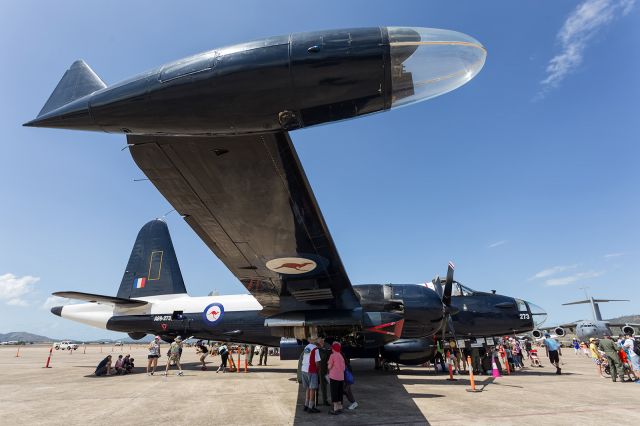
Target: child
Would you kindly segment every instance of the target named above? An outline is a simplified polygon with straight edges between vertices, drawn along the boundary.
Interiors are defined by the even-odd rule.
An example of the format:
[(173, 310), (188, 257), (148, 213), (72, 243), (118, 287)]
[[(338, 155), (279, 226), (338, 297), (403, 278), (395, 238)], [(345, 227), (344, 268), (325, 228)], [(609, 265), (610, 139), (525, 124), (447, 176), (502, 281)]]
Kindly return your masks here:
[(532, 367), (538, 366), (536, 367), (542, 367), (542, 366), (538, 357), (536, 348), (532, 348), (529, 353), (530, 354), (531, 366)]

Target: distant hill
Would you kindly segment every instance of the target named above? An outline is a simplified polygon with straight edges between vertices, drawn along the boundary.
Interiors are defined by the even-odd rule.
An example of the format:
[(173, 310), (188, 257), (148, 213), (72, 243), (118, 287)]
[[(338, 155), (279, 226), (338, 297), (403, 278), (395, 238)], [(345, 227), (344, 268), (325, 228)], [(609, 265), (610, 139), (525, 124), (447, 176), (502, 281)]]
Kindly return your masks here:
[(628, 315), (626, 316), (622, 316), (614, 318), (607, 320), (607, 321), (615, 323), (631, 323), (640, 324), (640, 315)]
[(10, 332), (5, 334), (0, 333), (0, 341), (11, 341), (34, 342), (53, 342), (57, 340), (49, 337), (34, 334), (26, 332)]

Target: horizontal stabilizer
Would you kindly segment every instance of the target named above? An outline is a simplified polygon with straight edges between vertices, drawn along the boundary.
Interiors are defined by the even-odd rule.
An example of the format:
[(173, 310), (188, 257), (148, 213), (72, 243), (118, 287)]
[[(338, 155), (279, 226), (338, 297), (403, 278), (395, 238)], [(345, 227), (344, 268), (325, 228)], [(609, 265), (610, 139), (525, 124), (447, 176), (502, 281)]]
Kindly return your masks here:
[(117, 305), (125, 307), (131, 307), (142, 306), (149, 303), (145, 301), (133, 299), (127, 299), (116, 297), (100, 295), (71, 291), (65, 291), (52, 293), (55, 296), (95, 303), (104, 304)]
[[(564, 306), (568, 305), (583, 304), (587, 304), (591, 303), (591, 300), (581, 300), (579, 301), (572, 302), (561, 304)], [(623, 301), (628, 301), (630, 300), (612, 299), (594, 299), (593, 302), (600, 303), (604, 302)]]
[(83, 60), (76, 60), (65, 73), (45, 104), (37, 116), (39, 117), (60, 107), (103, 88), (108, 87)]
[(592, 302), (589, 300), (580, 300), (582, 301), (578, 301), (566, 303), (562, 304), (562, 306), (570, 305), (581, 304), (587, 304)]

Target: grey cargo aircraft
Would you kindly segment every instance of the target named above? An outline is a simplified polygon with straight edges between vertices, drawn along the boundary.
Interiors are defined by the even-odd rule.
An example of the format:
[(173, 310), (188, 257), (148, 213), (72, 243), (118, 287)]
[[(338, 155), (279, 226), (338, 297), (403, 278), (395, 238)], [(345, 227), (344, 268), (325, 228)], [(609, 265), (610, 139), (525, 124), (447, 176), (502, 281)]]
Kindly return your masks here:
[[(55, 293), (91, 303), (52, 308), (54, 314), (88, 324), (129, 333), (135, 339), (151, 332), (171, 341), (178, 333), (209, 339), (277, 345), (281, 337), (304, 339), (321, 333), (347, 339), (355, 351), (384, 351), (388, 344), (395, 343), (389, 356), (416, 361), (431, 351), (434, 335), (458, 328), (461, 335), (494, 335), (533, 330), (537, 307), (514, 298), (466, 289), (453, 282), (452, 267), (443, 287), (437, 278), (432, 289), (415, 285), (384, 285), (352, 286), (289, 137), (289, 131), (404, 106), (449, 92), (471, 80), (483, 66), (487, 52), (477, 40), (457, 32), (426, 28), (379, 27), (290, 34), (217, 49), (173, 62), (108, 87), (82, 60), (71, 65), (36, 118), (25, 126), (126, 133), (129, 150), (136, 164), (203, 241), (243, 284), (251, 295), (188, 297), (165, 223), (156, 219), (140, 230), (116, 297), (72, 292)], [(461, 295), (451, 296), (457, 287)]]
[(553, 327), (554, 326), (533, 330), (532, 335), (537, 338), (541, 338), (545, 332), (551, 332), (561, 337), (566, 335), (568, 331), (575, 334), (580, 341), (586, 341), (590, 338), (602, 338), (607, 335), (612, 336), (612, 327), (618, 328), (622, 333), (627, 334), (635, 335), (636, 330), (640, 329), (640, 324), (619, 323), (603, 320), (600, 311), (598, 303), (620, 301), (625, 302), (630, 300), (612, 299), (596, 299), (590, 297), (587, 299), (563, 304), (563, 306), (581, 304), (590, 304), (592, 309), (593, 316), (593, 320), (582, 320)]

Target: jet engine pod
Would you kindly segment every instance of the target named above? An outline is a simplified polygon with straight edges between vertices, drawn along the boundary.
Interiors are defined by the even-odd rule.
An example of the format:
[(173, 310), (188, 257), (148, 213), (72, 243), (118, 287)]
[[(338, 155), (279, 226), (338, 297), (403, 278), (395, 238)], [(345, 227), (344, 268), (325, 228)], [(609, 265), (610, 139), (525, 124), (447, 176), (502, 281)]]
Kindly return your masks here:
[(629, 334), (633, 336), (635, 335), (635, 331), (634, 327), (627, 325), (623, 327), (622, 326), (622, 330), (624, 334)]
[(566, 335), (566, 334), (565, 330), (561, 327), (556, 327), (554, 330), (555, 334), (560, 337), (562, 337)]
[(534, 338), (541, 338), (543, 335), (542, 331), (536, 329), (536, 330), (531, 331)]

